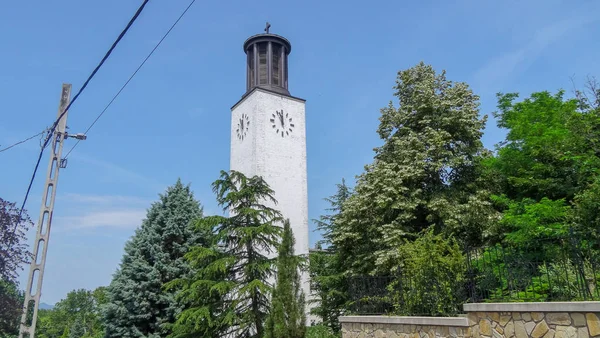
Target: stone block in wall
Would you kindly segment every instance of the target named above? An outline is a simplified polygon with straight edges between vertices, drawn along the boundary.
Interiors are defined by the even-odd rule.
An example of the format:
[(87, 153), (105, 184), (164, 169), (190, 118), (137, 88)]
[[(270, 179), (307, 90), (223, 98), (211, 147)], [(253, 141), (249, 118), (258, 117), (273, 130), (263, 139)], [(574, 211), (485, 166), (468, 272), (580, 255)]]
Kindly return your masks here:
[(469, 322), (469, 326), (477, 325), (478, 321), (479, 323), (479, 318), (477, 314), (478, 313), (469, 313), (467, 316)]
[(588, 328), (586, 327), (582, 327), (577, 330), (577, 337), (580, 338), (589, 338)]
[(528, 335), (532, 335), (531, 334), (536, 325), (535, 322), (531, 321), (527, 321), (526, 323), (525, 321), (525, 328)]
[(508, 315), (501, 315), (499, 321), (499, 325), (504, 328), (511, 319), (512, 318), (510, 314)]
[(545, 334), (543, 338), (554, 338), (555, 336), (555, 330), (553, 329), (549, 329), (549, 331)]
[(531, 315), (532, 319), (536, 322), (538, 322), (544, 319), (544, 313), (540, 312), (532, 312)]
[(600, 335), (600, 321), (596, 313), (586, 313), (586, 316), (587, 326), (589, 330), (589, 334), (592, 336)]
[(487, 317), (491, 319), (491, 320), (495, 322), (499, 322), (500, 317), (500, 313), (498, 312), (488, 312), (487, 315)]
[(586, 320), (584, 314), (580, 313), (571, 313), (572, 322), (574, 326), (579, 327), (586, 326)]
[(505, 325), (504, 330), (504, 334), (506, 338), (513, 337), (515, 334), (515, 325), (513, 321), (510, 321)]
[(562, 325), (571, 325), (571, 318), (568, 313), (549, 313), (545, 315), (546, 320), (549, 324)]
[(539, 322), (538, 322), (533, 330), (530, 334), (532, 338), (541, 338), (549, 331), (549, 327), (546, 321), (547, 320), (543, 320)]
[(520, 338), (527, 338), (528, 336), (525, 326), (525, 322), (522, 320), (514, 321), (514, 323), (515, 331), (514, 329), (515, 337)]
[(479, 322), (479, 332), (481, 335), (490, 336), (492, 335), (492, 329), (490, 321), (487, 319), (481, 319)]
[(573, 327), (569, 326), (557, 326), (557, 332), (555, 337), (558, 338), (577, 338), (577, 329)]

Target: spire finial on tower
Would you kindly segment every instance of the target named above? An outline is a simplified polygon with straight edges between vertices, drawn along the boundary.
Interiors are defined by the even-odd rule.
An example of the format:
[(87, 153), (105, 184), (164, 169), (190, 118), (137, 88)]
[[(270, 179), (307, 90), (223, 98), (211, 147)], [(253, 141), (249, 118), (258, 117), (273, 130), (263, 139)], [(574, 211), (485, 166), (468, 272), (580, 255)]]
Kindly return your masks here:
[(269, 34), (269, 30), (271, 26), (272, 25), (268, 22), (266, 22), (266, 26), (264, 30), (267, 34)]

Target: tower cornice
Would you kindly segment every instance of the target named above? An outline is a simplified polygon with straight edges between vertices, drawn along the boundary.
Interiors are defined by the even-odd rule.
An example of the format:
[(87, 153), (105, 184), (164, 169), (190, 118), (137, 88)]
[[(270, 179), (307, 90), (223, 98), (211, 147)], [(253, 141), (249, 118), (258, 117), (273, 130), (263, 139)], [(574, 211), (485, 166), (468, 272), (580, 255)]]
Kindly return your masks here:
[(246, 52), (249, 46), (255, 43), (261, 42), (276, 41), (280, 43), (286, 47), (286, 52), (287, 54), (291, 53), (291, 43), (285, 37), (275, 34), (270, 33), (268, 34), (263, 33), (261, 34), (257, 34), (250, 37), (244, 42), (243, 47), (244, 52)]
[(306, 102), (306, 100), (301, 98), (290, 95), (283, 94), (279, 92), (260, 87), (255, 87), (243, 95), (241, 99), (234, 104), (231, 108), (232, 111), (234, 109), (253, 93), (256, 91), (261, 91), (270, 94), (278, 96), (284, 97), (297, 101), (302, 102)]

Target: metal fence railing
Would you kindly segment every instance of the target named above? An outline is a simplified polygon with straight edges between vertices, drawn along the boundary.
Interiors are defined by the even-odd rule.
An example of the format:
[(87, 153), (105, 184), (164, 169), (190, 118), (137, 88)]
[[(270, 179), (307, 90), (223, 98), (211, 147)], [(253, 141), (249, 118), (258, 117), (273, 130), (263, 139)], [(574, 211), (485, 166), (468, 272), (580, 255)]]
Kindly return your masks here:
[(421, 266), (418, 271), (398, 270), (397, 274), (385, 276), (357, 276), (349, 279), (349, 312), (357, 314), (386, 314), (442, 316), (462, 313), (462, 304), (476, 302), (522, 302), (583, 301), (600, 300), (600, 249), (596, 244), (586, 240), (577, 240), (571, 236), (559, 239), (540, 240), (526, 244), (514, 245), (497, 245), (465, 250), (463, 271), (448, 271), (435, 266)]
[(598, 251), (590, 242), (576, 240), (572, 238), (565, 238), (533, 242), (526, 246), (512, 246), (500, 245), (469, 250), (466, 254), (466, 266), (469, 300), (473, 302), (492, 301), (539, 301), (543, 302), (560, 301), (575, 301), (596, 300), (600, 299), (600, 291), (597, 286), (600, 275)]

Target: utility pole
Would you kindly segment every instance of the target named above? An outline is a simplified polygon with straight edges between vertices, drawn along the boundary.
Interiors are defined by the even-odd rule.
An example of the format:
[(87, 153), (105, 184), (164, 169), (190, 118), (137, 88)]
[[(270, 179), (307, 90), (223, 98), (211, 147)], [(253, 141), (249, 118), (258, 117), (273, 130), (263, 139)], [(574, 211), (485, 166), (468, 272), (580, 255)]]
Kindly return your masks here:
[[(61, 158), (64, 140), (69, 137), (81, 139), (86, 139), (85, 135), (79, 134), (71, 136), (66, 133), (66, 124), (68, 112), (65, 112), (57, 125), (50, 144), (51, 155), (50, 156), (40, 212), (40, 215), (37, 226), (36, 239), (34, 243), (34, 255), (30, 265), (30, 269), (28, 281), (25, 293), (25, 298), (19, 332), (19, 338), (33, 338), (36, 326), (38, 309), (40, 300), (48, 245), (50, 236), (50, 232), (59, 173), (59, 168), (66, 168), (66, 161)], [(63, 84), (57, 118), (59, 118), (70, 102), (71, 84)], [(33, 315), (29, 323), (29, 314)]]

